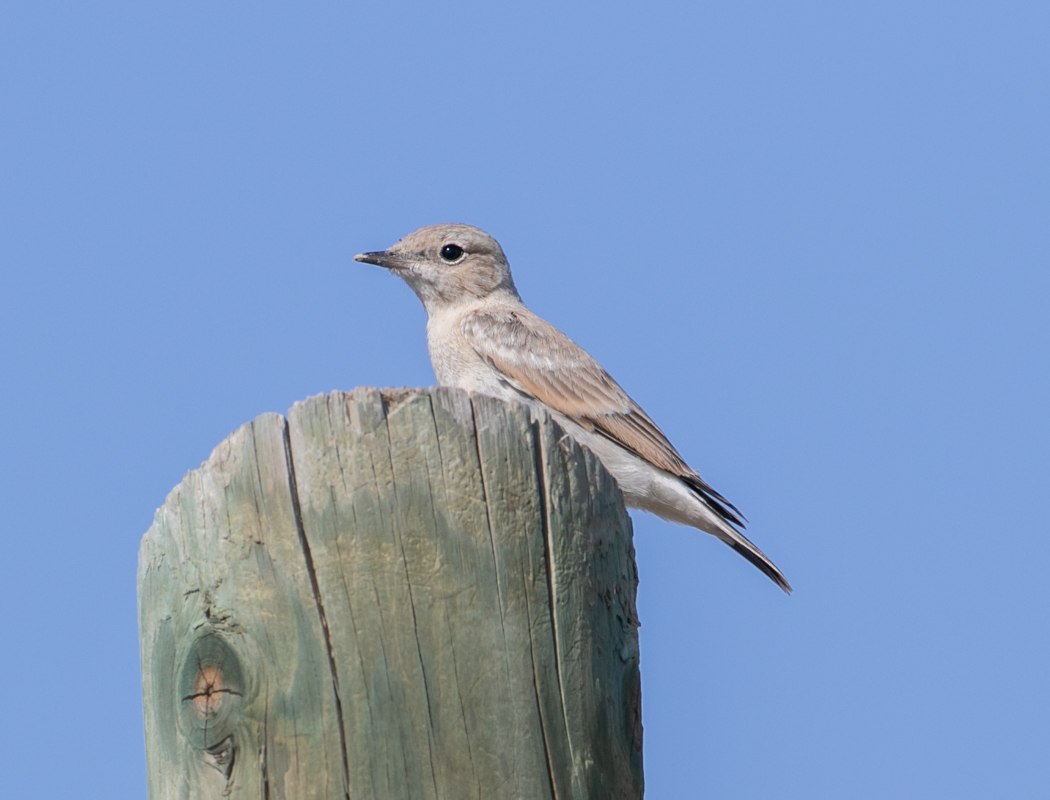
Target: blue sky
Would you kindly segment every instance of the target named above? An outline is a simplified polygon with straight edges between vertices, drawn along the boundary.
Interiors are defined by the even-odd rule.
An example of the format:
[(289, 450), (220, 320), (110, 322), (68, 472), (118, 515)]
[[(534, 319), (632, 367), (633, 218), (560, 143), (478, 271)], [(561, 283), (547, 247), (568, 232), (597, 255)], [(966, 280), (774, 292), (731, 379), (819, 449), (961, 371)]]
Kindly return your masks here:
[(751, 519), (750, 534), (795, 584), (790, 598), (714, 539), (636, 513), (647, 798), (1044, 797), (1049, 712), (1046, 565), (1050, 557), (1050, 320), (1050, 8), (1044, 3), (804, 3), (364, 4), (5, 3), (0, 14), (0, 407), (8, 423), (0, 470), (0, 629), (6, 722), (0, 733), (0, 797), (143, 798), (145, 787), (135, 601), (137, 543), (169, 490), (239, 424), (323, 390), (432, 384), (419, 301), (396, 279), (350, 259), (426, 224), (456, 220), (482, 226), (503, 243), (525, 302), (593, 353), (660, 424), (686, 458)]

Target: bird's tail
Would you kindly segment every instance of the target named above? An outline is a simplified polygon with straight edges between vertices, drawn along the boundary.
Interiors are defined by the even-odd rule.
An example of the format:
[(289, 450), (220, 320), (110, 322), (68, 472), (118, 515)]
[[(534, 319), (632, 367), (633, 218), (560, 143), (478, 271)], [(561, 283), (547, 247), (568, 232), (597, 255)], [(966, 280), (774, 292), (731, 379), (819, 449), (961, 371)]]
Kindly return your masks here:
[(787, 594), (792, 593), (792, 587), (782, 573), (764, 553), (749, 540), (737, 531), (733, 529), (732, 536), (725, 538), (719, 537), (731, 547), (755, 566), (771, 579)]
[(745, 521), (742, 514), (730, 503), (700, 478), (691, 476), (682, 479), (712, 513), (715, 530), (710, 531), (770, 578), (787, 594), (792, 593), (792, 587), (782, 573), (766, 555), (737, 529), (744, 527)]

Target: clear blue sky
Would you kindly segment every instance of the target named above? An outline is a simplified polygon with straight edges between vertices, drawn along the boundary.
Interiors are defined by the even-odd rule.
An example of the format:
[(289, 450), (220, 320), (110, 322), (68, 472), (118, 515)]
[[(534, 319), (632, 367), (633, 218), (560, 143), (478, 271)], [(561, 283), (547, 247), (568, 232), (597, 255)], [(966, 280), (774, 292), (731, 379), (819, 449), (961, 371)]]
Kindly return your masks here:
[(142, 799), (145, 789), (135, 596), (137, 544), (169, 490), (239, 424), (331, 388), (432, 384), (419, 302), (396, 278), (350, 260), (425, 224), (456, 220), (484, 227), (503, 243), (525, 301), (594, 354), (661, 425), (688, 460), (750, 517), (750, 533), (796, 585), (790, 598), (714, 539), (637, 514), (647, 798), (1045, 798), (1050, 729), (1047, 565), (1050, 560), (1050, 6), (1044, 2), (441, 3), (35, 3), (0, 5), (0, 408), (7, 423), (0, 466), (0, 641), (5, 724), (0, 727), (0, 797)]

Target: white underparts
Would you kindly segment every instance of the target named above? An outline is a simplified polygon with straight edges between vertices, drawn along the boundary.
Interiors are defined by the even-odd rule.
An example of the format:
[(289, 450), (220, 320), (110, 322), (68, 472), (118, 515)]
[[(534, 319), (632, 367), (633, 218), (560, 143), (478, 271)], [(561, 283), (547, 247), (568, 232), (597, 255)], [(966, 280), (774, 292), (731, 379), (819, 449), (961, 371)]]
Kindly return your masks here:
[(587, 430), (556, 412), (555, 417), (571, 436), (594, 453), (618, 483), (627, 506), (647, 511), (667, 520), (699, 529), (728, 542), (736, 539), (735, 532), (704, 503), (690, 488), (677, 477), (652, 465), (604, 436)]

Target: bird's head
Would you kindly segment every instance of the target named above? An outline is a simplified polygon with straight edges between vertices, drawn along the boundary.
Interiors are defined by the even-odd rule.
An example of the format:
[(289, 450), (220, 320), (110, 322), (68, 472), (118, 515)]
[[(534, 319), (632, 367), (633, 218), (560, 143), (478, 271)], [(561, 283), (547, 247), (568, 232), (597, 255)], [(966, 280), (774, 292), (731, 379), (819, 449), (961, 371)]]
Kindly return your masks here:
[(506, 257), (497, 241), (479, 228), (461, 224), (442, 224), (421, 228), (405, 236), (387, 250), (362, 253), (354, 257), (356, 261), (378, 265), (403, 278), (421, 299), (428, 313), (473, 298), (481, 298), (498, 291), (507, 291), (517, 296)]

